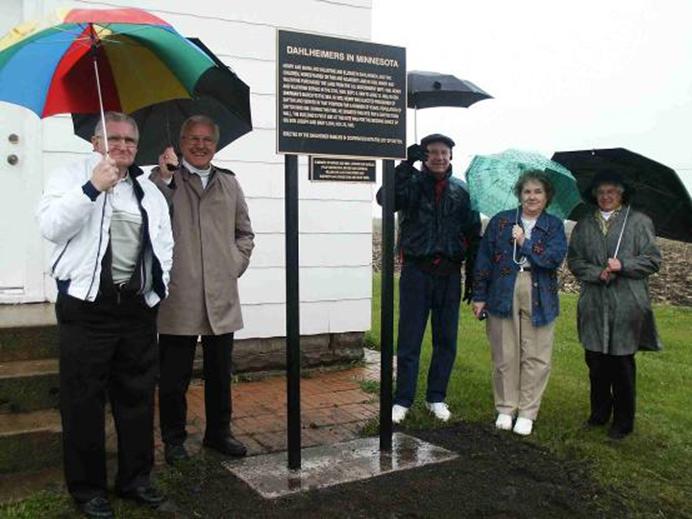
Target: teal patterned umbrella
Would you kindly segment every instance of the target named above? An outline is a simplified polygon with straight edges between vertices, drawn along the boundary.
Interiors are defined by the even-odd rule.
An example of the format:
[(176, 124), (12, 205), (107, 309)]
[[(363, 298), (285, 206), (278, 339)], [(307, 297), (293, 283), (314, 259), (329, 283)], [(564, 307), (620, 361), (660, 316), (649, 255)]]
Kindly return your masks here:
[(511, 149), (501, 153), (474, 157), (466, 172), (466, 179), (470, 193), (472, 208), (488, 216), (492, 216), (501, 211), (517, 207), (519, 203), (513, 191), (514, 185), (522, 173), (529, 170), (540, 170), (548, 174), (554, 189), (554, 197), (546, 212), (565, 220), (571, 212), (581, 201), (576, 181), (570, 171), (560, 164), (537, 153)]

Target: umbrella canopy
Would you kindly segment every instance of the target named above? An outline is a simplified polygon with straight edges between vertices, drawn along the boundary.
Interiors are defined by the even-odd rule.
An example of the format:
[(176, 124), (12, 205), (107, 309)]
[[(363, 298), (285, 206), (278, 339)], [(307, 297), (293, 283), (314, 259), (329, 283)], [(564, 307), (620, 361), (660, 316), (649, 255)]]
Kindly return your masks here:
[(479, 101), (493, 97), (471, 82), (457, 78), (453, 75), (422, 71), (410, 71), (407, 75), (407, 108), (423, 108), (447, 106), (468, 107)]
[(554, 190), (554, 196), (546, 211), (564, 220), (580, 202), (580, 196), (575, 179), (565, 167), (537, 153), (510, 149), (501, 153), (483, 156), (478, 155), (474, 157), (466, 172), (466, 180), (469, 186), (472, 208), (486, 215), (491, 216), (501, 211), (517, 207), (519, 203), (514, 193), (514, 186), (521, 174), (529, 170), (542, 170), (549, 176)]
[[(139, 109), (131, 114), (138, 124), (140, 137), (136, 162), (141, 165), (156, 164), (160, 153), (168, 146), (177, 147), (179, 131), (185, 119), (193, 115), (207, 115), (219, 125), (221, 135), (217, 146), (219, 150), (236, 139), (252, 130), (249, 87), (217, 57), (198, 38), (189, 38), (192, 42), (204, 51), (214, 62), (215, 66), (204, 73), (196, 85), (191, 99), (176, 99), (165, 101)], [(75, 134), (89, 141), (99, 117), (94, 114), (72, 114)]]
[[(163, 20), (140, 9), (123, 8), (119, 9), (60, 9), (46, 20), (26, 23), (16, 27), (0, 40), (0, 100), (24, 106), (43, 118), (60, 113), (97, 113), (102, 109), (131, 113), (145, 106), (169, 99), (190, 98), (201, 76), (215, 65), (212, 59)], [(94, 68), (94, 59), (98, 65), (99, 86)]]
[[(643, 156), (623, 148), (613, 148), (559, 152), (555, 153), (552, 158), (571, 170), (576, 178), (579, 187), (583, 194), (587, 190), (596, 174), (602, 171), (613, 171), (620, 174), (632, 190), (630, 201), (632, 207), (648, 215), (654, 223), (658, 236), (678, 241), (692, 242), (692, 204), (688, 191), (673, 169)], [(593, 209), (584, 202), (571, 213), (570, 219), (577, 220)]]

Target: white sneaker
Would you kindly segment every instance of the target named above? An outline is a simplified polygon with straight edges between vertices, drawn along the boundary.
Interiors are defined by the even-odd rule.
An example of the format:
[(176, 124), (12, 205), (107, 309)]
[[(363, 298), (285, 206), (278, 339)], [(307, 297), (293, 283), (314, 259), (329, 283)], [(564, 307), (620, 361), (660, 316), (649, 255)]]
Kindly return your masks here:
[(512, 423), (513, 419), (512, 415), (506, 414), (498, 414), (495, 424), (495, 427), (500, 430), (512, 430)]
[(529, 419), (523, 417), (519, 417), (516, 421), (513, 431), (515, 433), (523, 436), (527, 436), (531, 434), (533, 425), (533, 421)]
[(404, 420), (406, 416), (409, 409), (410, 408), (402, 406), (395, 403), (392, 408), (392, 423), (398, 424)]
[(448, 421), (451, 416), (448, 406), (445, 402), (436, 402), (434, 403), (426, 402), (426, 408), (440, 420), (444, 422)]

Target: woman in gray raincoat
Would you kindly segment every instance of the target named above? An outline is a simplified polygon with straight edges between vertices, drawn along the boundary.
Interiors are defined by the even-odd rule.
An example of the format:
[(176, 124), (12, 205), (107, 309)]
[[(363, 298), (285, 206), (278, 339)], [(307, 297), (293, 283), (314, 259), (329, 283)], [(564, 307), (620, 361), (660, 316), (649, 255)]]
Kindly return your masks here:
[(579, 338), (585, 349), (585, 360), (589, 369), (591, 413), (585, 425), (592, 426), (605, 425), (613, 414), (613, 420), (607, 435), (619, 440), (632, 432), (634, 424), (636, 368), (634, 355), (639, 350), (657, 351), (662, 347), (657, 334), (648, 291), (648, 277), (659, 270), (661, 259), (660, 251), (655, 242), (655, 230), (652, 222), (646, 215), (631, 209), (629, 205), (630, 191), (619, 175), (612, 172), (601, 172), (595, 176), (585, 198), (598, 207), (576, 224), (571, 236), (567, 259), (569, 269), (582, 284), (577, 313)]

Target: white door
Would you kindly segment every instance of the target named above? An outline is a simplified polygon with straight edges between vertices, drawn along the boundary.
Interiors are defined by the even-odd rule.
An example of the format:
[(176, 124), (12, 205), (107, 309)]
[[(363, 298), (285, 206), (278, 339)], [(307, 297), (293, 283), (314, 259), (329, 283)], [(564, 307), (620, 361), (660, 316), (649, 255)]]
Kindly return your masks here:
[[(15, 303), (41, 301), (45, 300), (43, 275), (44, 267), (44, 245), (38, 231), (34, 216), (35, 209), (41, 194), (43, 182), (41, 125), (37, 116), (24, 108), (0, 101), (0, 303)], [(1, 0), (0, 5), (0, 34), (4, 35), (10, 28), (22, 22), (26, 6), (23, 0)]]

